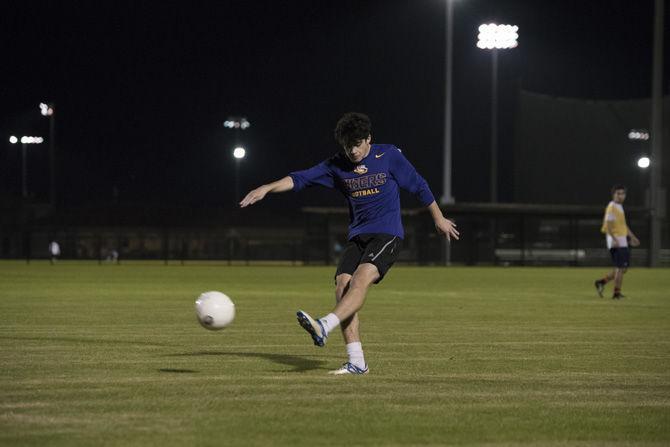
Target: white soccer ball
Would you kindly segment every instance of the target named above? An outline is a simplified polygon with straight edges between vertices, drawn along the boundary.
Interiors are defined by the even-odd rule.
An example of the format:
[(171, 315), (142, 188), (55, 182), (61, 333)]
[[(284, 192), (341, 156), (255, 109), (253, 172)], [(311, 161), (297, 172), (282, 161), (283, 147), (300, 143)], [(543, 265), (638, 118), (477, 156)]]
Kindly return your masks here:
[(195, 303), (196, 316), (201, 325), (208, 330), (219, 330), (224, 328), (231, 324), (235, 316), (235, 306), (231, 299), (226, 295), (217, 291), (211, 291), (203, 293), (199, 296)]

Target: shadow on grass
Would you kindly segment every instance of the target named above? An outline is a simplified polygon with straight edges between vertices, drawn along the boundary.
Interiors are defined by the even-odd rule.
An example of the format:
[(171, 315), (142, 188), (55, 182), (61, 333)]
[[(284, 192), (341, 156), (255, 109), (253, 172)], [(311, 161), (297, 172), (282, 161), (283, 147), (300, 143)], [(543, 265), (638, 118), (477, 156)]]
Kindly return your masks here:
[(289, 372), (303, 372), (318, 369), (325, 369), (321, 366), (326, 362), (324, 361), (298, 356), (282, 354), (247, 352), (202, 351), (198, 352), (172, 354), (169, 356), (182, 357), (220, 356), (232, 356), (250, 358), (261, 358), (281, 365), (285, 365), (292, 368)]
[(153, 346), (159, 346), (172, 347), (179, 346), (175, 344), (144, 341), (121, 340), (115, 339), (102, 339), (78, 337), (34, 337), (0, 336), (0, 339), (10, 340), (25, 341), (57, 342), (79, 343), (98, 344), (115, 344), (130, 345)]

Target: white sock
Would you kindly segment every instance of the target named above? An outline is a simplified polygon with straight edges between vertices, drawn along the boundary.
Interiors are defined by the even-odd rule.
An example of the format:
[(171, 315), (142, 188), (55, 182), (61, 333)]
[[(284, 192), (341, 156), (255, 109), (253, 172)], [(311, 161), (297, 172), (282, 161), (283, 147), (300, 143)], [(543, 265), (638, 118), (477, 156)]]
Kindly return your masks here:
[(319, 320), (323, 326), (325, 330), (327, 336), (331, 331), (331, 330), (338, 326), (340, 322), (339, 318), (333, 313), (329, 313), (329, 314)]
[(364, 369), (366, 366), (361, 342), (354, 342), (346, 345), (347, 352), (349, 357), (349, 362), (359, 368)]

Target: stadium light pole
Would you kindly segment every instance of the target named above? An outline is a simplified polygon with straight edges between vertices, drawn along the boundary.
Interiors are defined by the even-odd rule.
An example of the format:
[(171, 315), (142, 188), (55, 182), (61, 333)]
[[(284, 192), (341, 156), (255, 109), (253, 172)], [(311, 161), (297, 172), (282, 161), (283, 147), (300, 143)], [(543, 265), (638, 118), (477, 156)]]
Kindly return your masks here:
[(234, 148), (233, 152), (233, 156), (235, 159), (235, 194), (236, 200), (240, 200), (239, 173), (240, 165), (241, 161), (246, 157), (246, 151), (243, 147), (239, 146)]
[(57, 199), (56, 188), (56, 167), (55, 144), (55, 107), (53, 103), (48, 103), (44, 102), (39, 104), (40, 112), (42, 116), (48, 117), (49, 121), (49, 149), (50, 171), (50, 198), (51, 206), (55, 208)]
[(231, 116), (226, 119), (223, 124), (224, 128), (233, 130), (235, 133), (235, 146), (233, 152), (233, 156), (235, 160), (235, 200), (239, 201), (240, 197), (239, 192), (239, 172), (241, 160), (246, 156), (246, 151), (242, 145), (240, 136), (240, 132), (248, 129), (251, 125), (250, 121), (245, 117), (237, 116)]
[(497, 147), (498, 141), (498, 115), (498, 84), (497, 80), (498, 64), (498, 50), (505, 49), (511, 49), (518, 46), (518, 26), (508, 25), (500, 25), (493, 23), (479, 25), (479, 29), (477, 47), (481, 49), (490, 50), (492, 57), (492, 80), (491, 115), (491, 139), (490, 144), (491, 148), (490, 185), (490, 196), (491, 202), (497, 202), (498, 198), (497, 184), (498, 182), (498, 151)]
[(10, 144), (17, 144), (19, 141), (22, 145), (21, 157), (21, 161), (22, 169), (21, 167), (22, 177), (21, 186), (22, 192), (22, 196), (25, 200), (28, 196), (27, 179), (27, 146), (30, 144), (40, 144), (44, 141), (42, 137), (26, 136), (22, 136), (20, 139), (12, 134), (9, 139)]
[(662, 242), (661, 224), (666, 215), (666, 198), (662, 188), (663, 146), (663, 67), (664, 63), (663, 52), (664, 17), (664, 0), (655, 0), (654, 19), (654, 32), (652, 82), (651, 145), (650, 200), (651, 204), (649, 266), (656, 267), (660, 264), (660, 253)]
[(454, 0), (446, 0), (446, 28), (445, 37), (446, 41), (445, 76), (445, 99), (444, 128), (443, 171), (443, 193), (441, 199), (442, 204), (450, 204), (454, 202), (454, 198), (452, 194), (452, 95), (453, 61), (453, 16)]

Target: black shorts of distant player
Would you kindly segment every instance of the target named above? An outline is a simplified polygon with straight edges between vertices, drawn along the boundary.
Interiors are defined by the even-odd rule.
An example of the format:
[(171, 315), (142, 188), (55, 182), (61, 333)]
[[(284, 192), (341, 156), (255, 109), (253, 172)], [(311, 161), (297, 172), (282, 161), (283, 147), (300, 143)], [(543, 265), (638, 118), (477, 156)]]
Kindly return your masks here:
[(630, 251), (628, 247), (614, 247), (609, 250), (614, 267), (624, 269), (628, 269), (630, 262)]
[(379, 272), (379, 278), (373, 283), (379, 283), (397, 259), (402, 243), (402, 239), (397, 236), (381, 233), (368, 233), (355, 236), (347, 243), (344, 249), (335, 274), (335, 278), (342, 273), (352, 275), (360, 264), (367, 263), (375, 265)]

